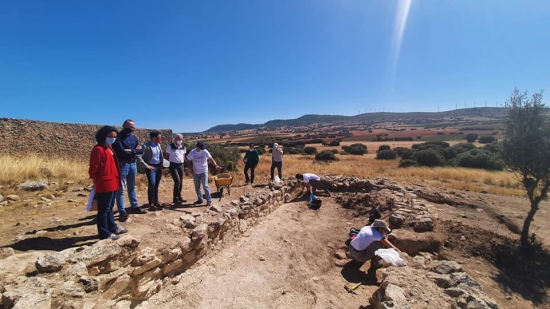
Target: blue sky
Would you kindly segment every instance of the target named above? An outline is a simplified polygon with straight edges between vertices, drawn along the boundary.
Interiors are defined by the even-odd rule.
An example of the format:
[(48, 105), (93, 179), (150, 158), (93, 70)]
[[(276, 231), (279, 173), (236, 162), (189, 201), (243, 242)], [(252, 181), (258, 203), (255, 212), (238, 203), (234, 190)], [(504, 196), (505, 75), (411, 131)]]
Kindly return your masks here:
[(218, 124), (239, 123), (263, 123), (270, 120), (296, 118), (308, 113), (350, 115), (373, 111), (432, 111), (478, 106), (502, 104), (515, 87), (533, 92), (550, 87), (550, 1), (411, 0), (311, 1), (290, 0), (156, 1), (123, 0), (111, 1), (34, 1), (0, 1), (0, 117), (6, 117), (61, 122), (120, 125), (125, 118), (133, 118), (138, 127), (172, 129), (178, 132), (199, 132)]

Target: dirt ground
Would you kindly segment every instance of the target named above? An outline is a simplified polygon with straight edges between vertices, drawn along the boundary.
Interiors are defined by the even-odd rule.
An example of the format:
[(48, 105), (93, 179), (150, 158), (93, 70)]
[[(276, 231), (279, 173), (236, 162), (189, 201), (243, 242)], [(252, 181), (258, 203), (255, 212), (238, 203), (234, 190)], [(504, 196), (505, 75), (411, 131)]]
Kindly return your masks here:
[[(172, 308), (179, 305), (188, 308), (367, 308), (369, 297), (377, 287), (375, 282), (367, 282), (357, 290), (358, 295), (348, 294), (343, 286), (366, 280), (356, 266), (349, 264), (343, 267), (335, 266), (333, 253), (343, 246), (350, 227), (360, 228), (366, 220), (353, 209), (345, 209), (335, 202), (335, 197), (342, 193), (335, 193), (332, 198), (324, 198), (323, 207), (317, 211), (307, 209), (305, 201), (299, 200), (283, 205), (245, 233), (243, 237), (225, 245), (217, 252), (210, 254), (178, 277), (180, 282), (164, 289), (146, 302), (139, 304), (128, 303), (128, 307), (153, 308)], [(519, 237), (518, 233), (528, 208), (527, 199), (455, 191), (451, 193), (469, 200), (469, 205), (457, 206), (431, 203), (430, 210), (437, 220), (435, 232), (447, 239), (440, 255), (463, 264), (468, 273), (482, 285), (486, 294), (494, 298), (501, 308), (549, 308), (548, 293), (550, 272), (548, 251), (541, 250), (538, 259), (520, 258), (512, 246)], [(56, 251), (97, 241), (94, 214), (85, 212), (88, 191), (70, 184), (66, 192), (51, 190), (55, 198), (46, 193), (19, 193), (22, 200), (1, 208), (0, 245), (12, 247), (18, 252), (32, 250)], [(175, 208), (168, 208), (143, 215), (131, 215), (128, 221), (120, 224), (142, 241), (141, 246), (160, 247), (177, 236), (163, 227), (184, 213), (202, 212), (205, 207), (194, 207), (186, 204)], [(531, 228), (546, 250), (550, 245), (550, 231), (547, 226), (550, 219), (550, 203), (544, 201)], [(262, 183), (257, 186), (232, 186), (231, 196), (224, 196), (221, 202), (215, 197), (214, 204), (230, 201), (251, 190), (263, 190)], [(172, 180), (167, 176), (161, 183), (161, 202), (171, 202)], [(183, 197), (190, 203), (196, 200), (192, 182), (188, 177), (184, 182)], [(146, 202), (146, 187), (138, 187), (138, 201)]]

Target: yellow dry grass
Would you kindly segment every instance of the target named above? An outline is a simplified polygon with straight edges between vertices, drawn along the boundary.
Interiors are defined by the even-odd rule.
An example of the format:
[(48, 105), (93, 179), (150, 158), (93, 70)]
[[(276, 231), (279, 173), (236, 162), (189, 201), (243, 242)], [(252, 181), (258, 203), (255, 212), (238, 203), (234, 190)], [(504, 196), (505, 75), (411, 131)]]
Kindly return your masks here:
[[(301, 155), (285, 155), (283, 165), (283, 177), (288, 177), (300, 173), (314, 173), (320, 175), (330, 174), (365, 178), (386, 177), (398, 182), (421, 183), (435, 187), (457, 190), (467, 190), (475, 192), (485, 191), (493, 194), (515, 196), (525, 196), (525, 192), (514, 173), (508, 172), (492, 172), (483, 170), (447, 167), (431, 168), (420, 167), (408, 168), (397, 168), (398, 160), (376, 160), (373, 152), (363, 156), (343, 155), (336, 155), (341, 161), (330, 163), (316, 162), (313, 156)], [(46, 179), (63, 183), (69, 181), (85, 185), (91, 184), (87, 174), (88, 161), (74, 161), (37, 155), (32, 155), (22, 158), (2, 154), (0, 158), (0, 185), (12, 186), (30, 180)], [(271, 155), (267, 154), (260, 157), (260, 162), (256, 170), (256, 182), (267, 182), (270, 178)], [(238, 165), (238, 170), (234, 174), (233, 184), (244, 184), (244, 178), (243, 169), (245, 164), (241, 161)], [(146, 183), (145, 177), (141, 174), (137, 181), (140, 185)]]
[(72, 181), (78, 183), (87, 183), (88, 173), (88, 163), (83, 161), (78, 161), (56, 158), (52, 158), (42, 155), (33, 154), (26, 157), (19, 157), (7, 155), (0, 155), (0, 184), (5, 185), (15, 185), (30, 180), (47, 179), (51, 181), (57, 181), (61, 182)]

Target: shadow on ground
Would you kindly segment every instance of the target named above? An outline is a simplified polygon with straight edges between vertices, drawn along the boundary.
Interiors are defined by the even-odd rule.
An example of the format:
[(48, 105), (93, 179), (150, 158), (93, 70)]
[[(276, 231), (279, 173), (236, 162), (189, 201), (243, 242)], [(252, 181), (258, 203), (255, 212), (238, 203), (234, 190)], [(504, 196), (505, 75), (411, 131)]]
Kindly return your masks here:
[(35, 237), (23, 239), (5, 247), (10, 247), (14, 249), (19, 251), (40, 250), (61, 251), (72, 247), (76, 247), (86, 245), (90, 245), (96, 242), (98, 239), (97, 234), (92, 236), (87, 236), (71, 237), (61, 238), (39, 237)]

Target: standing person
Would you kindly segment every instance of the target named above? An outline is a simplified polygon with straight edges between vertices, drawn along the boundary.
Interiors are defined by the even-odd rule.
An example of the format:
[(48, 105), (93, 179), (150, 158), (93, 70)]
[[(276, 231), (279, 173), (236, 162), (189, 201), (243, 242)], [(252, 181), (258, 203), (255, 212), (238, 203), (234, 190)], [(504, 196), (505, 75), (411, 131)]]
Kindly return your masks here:
[(115, 240), (120, 238), (119, 234), (128, 233), (126, 229), (117, 226), (114, 219), (113, 208), (115, 198), (120, 185), (120, 181), (118, 165), (118, 160), (111, 146), (116, 141), (117, 133), (116, 129), (111, 126), (104, 126), (98, 130), (95, 136), (97, 143), (92, 150), (90, 155), (89, 170), (89, 175), (93, 182), (95, 193), (95, 198), (98, 202), (98, 210), (96, 220), (99, 239), (110, 239)]
[(137, 138), (132, 133), (135, 129), (134, 120), (128, 119), (123, 122), (123, 129), (119, 133), (116, 141), (113, 145), (113, 148), (118, 158), (119, 162), (118, 164), (121, 184), (116, 197), (116, 202), (119, 214), (119, 222), (125, 222), (128, 217), (124, 204), (124, 188), (127, 188), (131, 208), (128, 209), (128, 213), (142, 214), (148, 212), (139, 208), (136, 193), (136, 175), (137, 177), (136, 155), (141, 155), (143, 152), (142, 148)]
[(158, 189), (162, 175), (163, 161), (162, 149), (160, 144), (162, 141), (162, 132), (154, 130), (150, 132), (150, 141), (143, 145), (143, 155), (136, 156), (136, 160), (138, 164), (138, 173), (145, 173), (148, 181), (148, 195), (149, 211), (159, 210), (162, 207), (158, 201)]
[(201, 192), (200, 186), (202, 183), (207, 201), (207, 206), (211, 206), (211, 198), (210, 189), (208, 183), (208, 161), (214, 164), (215, 168), (220, 168), (212, 157), (210, 153), (206, 150), (203, 142), (198, 142), (195, 149), (191, 150), (187, 156), (187, 160), (192, 161), (192, 169), (194, 176), (194, 184), (198, 199), (194, 204), (199, 205), (203, 203), (203, 195)]
[(277, 167), (279, 179), (282, 179), (282, 169), (283, 151), (282, 147), (281, 147), (276, 143), (274, 143), (273, 146), (272, 155), (271, 176), (271, 181), (275, 180), (274, 179), (274, 171)]
[(168, 155), (169, 165), (169, 170), (171, 175), (174, 182), (173, 195), (173, 204), (180, 204), (187, 201), (181, 197), (182, 186), (184, 175), (184, 163), (186, 152), (186, 148), (183, 142), (183, 134), (175, 134), (173, 139), (173, 143), (170, 144), (165, 151)]
[[(246, 183), (244, 184), (253, 184), (254, 182), (254, 173), (255, 169), (259, 162), (259, 156), (258, 151), (254, 148), (254, 144), (250, 144), (249, 149), (246, 153), (243, 160), (245, 164), (244, 172), (246, 179)], [(249, 178), (248, 171), (250, 168), (250, 176)]]

